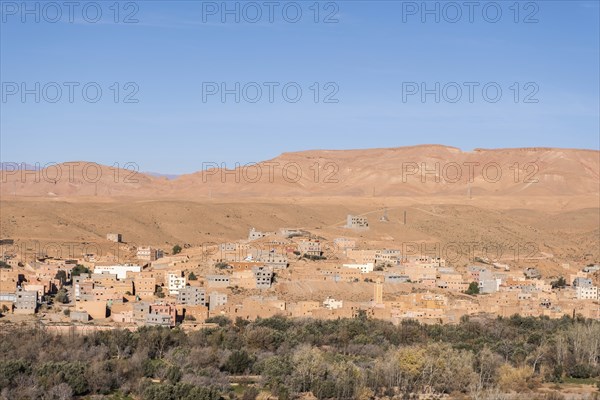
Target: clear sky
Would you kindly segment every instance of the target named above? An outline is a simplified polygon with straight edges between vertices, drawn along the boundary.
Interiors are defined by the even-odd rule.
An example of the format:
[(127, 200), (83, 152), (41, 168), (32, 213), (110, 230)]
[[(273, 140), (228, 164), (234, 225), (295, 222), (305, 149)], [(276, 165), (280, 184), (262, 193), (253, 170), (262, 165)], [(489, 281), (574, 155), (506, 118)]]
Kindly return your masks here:
[[(85, 160), (107, 164), (136, 162), (142, 171), (185, 173), (199, 170), (204, 162), (246, 163), (268, 159), (290, 150), (389, 147), (428, 143), (448, 144), (462, 149), (543, 146), (599, 149), (600, 136), (599, 115), (599, 1), (576, 1), (500, 2), (472, 2), (472, 8), (458, 2), (348, 1), (328, 2), (240, 2), (213, 2), (191, 1), (154, 1), (120, 2), (116, 9), (113, 1), (81, 2), (72, 8), (61, 0), (48, 7), (45, 2), (8, 2), (3, 0), (0, 38), (2, 95), (0, 156), (3, 161), (39, 163)], [(239, 102), (235, 102), (235, 83), (240, 83)], [(297, 102), (293, 102), (297, 87), (303, 91)], [(222, 82), (230, 92), (221, 98)]]

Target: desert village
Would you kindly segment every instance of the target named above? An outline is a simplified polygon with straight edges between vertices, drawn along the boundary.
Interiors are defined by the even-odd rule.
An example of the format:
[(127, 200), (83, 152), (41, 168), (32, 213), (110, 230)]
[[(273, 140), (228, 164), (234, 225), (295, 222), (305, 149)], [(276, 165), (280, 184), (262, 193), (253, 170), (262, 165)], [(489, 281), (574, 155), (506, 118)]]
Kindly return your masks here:
[[(490, 259), (477, 257), (464, 265), (452, 265), (440, 256), (407, 246), (398, 249), (378, 248), (360, 243), (355, 237), (362, 231), (370, 229), (367, 217), (348, 215), (344, 229), (349, 233), (343, 237), (325, 238), (303, 229), (282, 228), (275, 232), (260, 232), (251, 227), (248, 237), (235, 242), (206, 244), (200, 247), (187, 246), (164, 250), (149, 246), (131, 247), (120, 233), (108, 233), (105, 241), (114, 243), (129, 259), (117, 259), (114, 254), (83, 254), (78, 258), (68, 259), (39, 254), (29, 257), (20, 253), (12, 239), (2, 239), (2, 261), (0, 265), (0, 321), (40, 323), (47, 329), (62, 333), (124, 328), (132, 330), (144, 325), (172, 327), (193, 330), (209, 327), (215, 317), (239, 318), (251, 320), (279, 315), (295, 318), (309, 317), (323, 319), (352, 318), (360, 315), (390, 321), (396, 325), (407, 318), (425, 323), (457, 323), (465, 316), (484, 314), (507, 317), (514, 315), (560, 318), (565, 315), (580, 315), (587, 318), (600, 318), (600, 302), (598, 284), (600, 265), (564, 265), (564, 277), (545, 277), (534, 267), (517, 262), (506, 264)], [(385, 213), (379, 221), (388, 219)]]

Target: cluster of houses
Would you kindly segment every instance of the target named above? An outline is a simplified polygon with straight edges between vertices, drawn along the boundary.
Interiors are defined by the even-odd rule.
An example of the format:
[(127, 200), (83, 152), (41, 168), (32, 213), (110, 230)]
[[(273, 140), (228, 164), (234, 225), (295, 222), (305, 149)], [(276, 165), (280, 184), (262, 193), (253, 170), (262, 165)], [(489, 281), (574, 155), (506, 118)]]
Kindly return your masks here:
[[(377, 249), (361, 248), (355, 238), (341, 237), (328, 241), (301, 229), (283, 228), (276, 232), (260, 232), (251, 228), (247, 239), (202, 248), (200, 252), (166, 256), (162, 250), (148, 246), (135, 248), (136, 263), (109, 263), (88, 254), (78, 259), (57, 259), (41, 256), (32, 261), (21, 260), (9, 254), (3, 254), (0, 272), (0, 314), (34, 314), (42, 308), (47, 311), (51, 298), (56, 304), (59, 291), (63, 292), (59, 306), (72, 324), (103, 322), (118, 326), (152, 325), (173, 327), (178, 324), (199, 326), (210, 317), (223, 315), (234, 319), (238, 317), (249, 319), (279, 315), (294, 317), (330, 318), (353, 317), (360, 313), (398, 323), (404, 319), (415, 319), (425, 322), (455, 322), (465, 315), (488, 313), (506, 316), (515, 314), (561, 316), (574, 310), (589, 318), (600, 318), (599, 293), (592, 276), (600, 270), (599, 265), (590, 265), (566, 276), (566, 285), (559, 287), (544, 279), (536, 268), (516, 269), (497, 263), (480, 263), (457, 270), (442, 258), (425, 255), (407, 255), (398, 249), (381, 248)], [(360, 299), (346, 298), (341, 294), (332, 297), (312, 290), (312, 298), (286, 299), (286, 293), (276, 291), (281, 282), (299, 282), (325, 288), (360, 287), (367, 296)], [(365, 218), (348, 216), (346, 228), (365, 229), (369, 226)], [(107, 240), (122, 243), (121, 234), (108, 234)], [(200, 272), (200, 263), (207, 267)]]

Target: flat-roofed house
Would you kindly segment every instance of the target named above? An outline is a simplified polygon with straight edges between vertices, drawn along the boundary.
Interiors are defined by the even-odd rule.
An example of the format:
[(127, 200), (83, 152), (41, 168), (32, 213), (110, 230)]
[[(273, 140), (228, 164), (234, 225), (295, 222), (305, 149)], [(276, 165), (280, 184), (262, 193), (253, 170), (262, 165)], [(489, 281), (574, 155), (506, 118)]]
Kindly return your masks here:
[(183, 289), (179, 290), (177, 297), (177, 302), (180, 304), (195, 306), (198, 305), (205, 306), (207, 303), (206, 295), (206, 291), (204, 288), (193, 286), (188, 286)]
[(350, 215), (347, 216), (347, 221), (345, 227), (351, 229), (368, 229), (369, 225), (368, 223), (368, 219), (365, 217)]
[(230, 286), (230, 277), (227, 275), (208, 275), (204, 278), (206, 279), (206, 283), (208, 287), (217, 288), (225, 288)]
[(18, 288), (16, 291), (14, 314), (33, 314), (36, 312), (38, 303), (38, 292), (35, 290), (28, 291), (21, 288)]
[(99, 265), (95, 266), (94, 270), (94, 274), (99, 274), (106, 273), (118, 275), (117, 276), (118, 279), (125, 279), (128, 272), (133, 272), (137, 273), (141, 272), (141, 266), (137, 265), (129, 264), (122, 265)]

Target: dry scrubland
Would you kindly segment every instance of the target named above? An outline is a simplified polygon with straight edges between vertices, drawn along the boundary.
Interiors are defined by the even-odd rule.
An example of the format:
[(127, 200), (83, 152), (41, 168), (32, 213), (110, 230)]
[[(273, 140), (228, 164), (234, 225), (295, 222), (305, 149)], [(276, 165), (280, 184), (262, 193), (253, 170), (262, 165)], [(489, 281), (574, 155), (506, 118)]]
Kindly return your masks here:
[[(96, 199), (41, 199), (35, 198), (17, 199), (5, 197), (1, 203), (1, 236), (29, 243), (71, 243), (91, 242), (106, 246), (105, 236), (107, 232), (122, 232), (127, 242), (168, 248), (177, 243), (199, 246), (207, 242), (222, 242), (244, 238), (251, 226), (263, 231), (276, 230), (282, 226), (302, 227), (329, 239), (350, 234), (367, 243), (394, 248), (410, 242), (438, 243), (450, 250), (449, 244), (485, 243), (504, 244), (503, 258), (514, 259), (514, 246), (535, 243), (538, 251), (522, 250), (521, 256), (534, 256), (540, 258), (535, 262), (544, 268), (556, 268), (563, 262), (594, 261), (599, 258), (600, 216), (599, 208), (592, 205), (598, 198), (551, 198), (521, 199), (487, 198), (465, 200), (448, 198), (444, 201), (428, 198), (399, 198), (273, 199), (247, 199), (243, 201), (214, 199), (193, 201), (175, 200), (143, 200), (131, 198)], [(366, 214), (371, 220), (371, 230), (351, 234), (342, 227), (346, 214)], [(378, 222), (384, 208), (389, 208), (390, 223)], [(403, 212), (407, 212), (407, 225), (403, 224)], [(542, 252), (554, 257), (543, 258)]]

